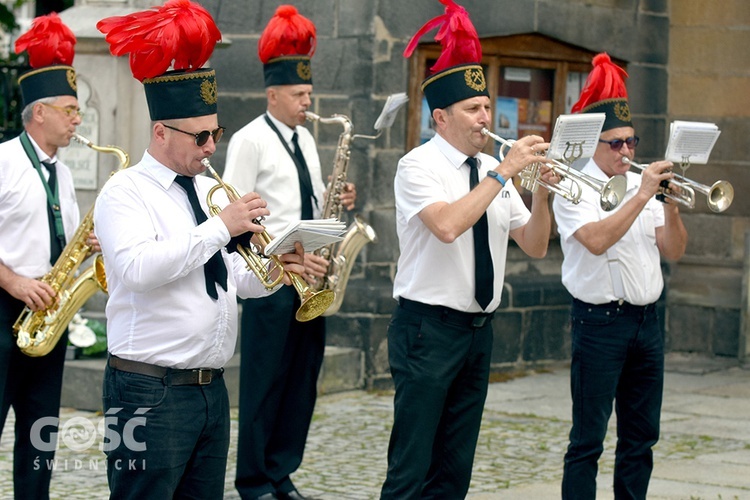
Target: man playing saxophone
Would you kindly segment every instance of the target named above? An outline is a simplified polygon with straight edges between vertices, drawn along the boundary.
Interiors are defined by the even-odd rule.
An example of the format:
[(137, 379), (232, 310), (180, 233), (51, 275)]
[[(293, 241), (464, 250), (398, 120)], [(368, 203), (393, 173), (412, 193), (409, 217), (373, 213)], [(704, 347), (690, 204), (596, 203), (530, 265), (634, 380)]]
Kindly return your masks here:
[[(27, 50), (32, 70), (19, 77), (24, 106), (22, 113), (24, 131), (20, 136), (0, 145), (0, 378), (1, 429), (12, 405), (15, 415), (15, 436), (13, 477), (15, 497), (26, 499), (48, 498), (57, 426), (45, 425), (38, 433), (32, 427), (43, 418), (58, 417), (67, 337), (67, 330), (50, 354), (42, 357), (28, 357), (18, 348), (12, 327), (24, 308), (43, 310), (54, 305), (57, 292), (40, 278), (47, 274), (78, 227), (80, 216), (70, 169), (57, 158), (58, 149), (67, 146), (81, 121), (76, 89), (75, 71), (71, 65), (74, 55), (75, 37), (55, 13), (35, 19), (29, 31), (16, 41), (16, 52)], [(95, 238), (91, 235), (91, 246), (98, 249)], [(39, 444), (51, 444), (52, 450)]]
[[(325, 340), (325, 320), (322, 316), (306, 322), (298, 322), (294, 316), (300, 302), (293, 289), (284, 289), (270, 297), (243, 302), (242, 323), (239, 430), (236, 486), (243, 499), (303, 498), (289, 477), (300, 465), (316, 398), (316, 381), (323, 359)], [(319, 217), (323, 206), (325, 186), (322, 179), (320, 163), (313, 137), (302, 125), (306, 120), (305, 112), (311, 104), (312, 82), (310, 59), (315, 49), (315, 25), (289, 5), (281, 5), (259, 39), (259, 53), (262, 61), (266, 88), (267, 111), (234, 134), (229, 143), (224, 178), (241, 192), (256, 191), (266, 199), (273, 216), (266, 221), (270, 235), (277, 234), (291, 222)], [(305, 268), (308, 275), (323, 277), (328, 267), (328, 261), (314, 254), (305, 254)], [(353, 208), (356, 196), (355, 186), (349, 182), (341, 196), (341, 203), (348, 209)], [(301, 35), (299, 41), (292, 33)]]

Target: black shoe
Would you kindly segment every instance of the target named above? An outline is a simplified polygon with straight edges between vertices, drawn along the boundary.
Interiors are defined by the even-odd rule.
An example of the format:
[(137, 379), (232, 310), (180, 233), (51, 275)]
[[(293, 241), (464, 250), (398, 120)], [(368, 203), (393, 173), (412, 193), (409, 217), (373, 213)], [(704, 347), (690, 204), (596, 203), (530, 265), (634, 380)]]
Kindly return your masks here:
[(279, 500), (317, 500), (316, 498), (303, 496), (298, 490), (295, 489), (285, 493), (277, 492), (277, 496)]
[(255, 498), (254, 500), (278, 500), (279, 497), (274, 493), (270, 492)]

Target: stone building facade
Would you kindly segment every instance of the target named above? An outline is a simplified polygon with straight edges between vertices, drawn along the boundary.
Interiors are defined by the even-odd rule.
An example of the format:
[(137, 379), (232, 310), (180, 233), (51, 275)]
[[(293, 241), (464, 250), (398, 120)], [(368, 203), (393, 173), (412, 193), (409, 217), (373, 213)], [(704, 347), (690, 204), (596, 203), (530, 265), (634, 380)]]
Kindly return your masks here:
[[(659, 305), (669, 349), (745, 359), (746, 239), (750, 208), (742, 193), (749, 160), (743, 146), (750, 132), (750, 51), (750, 7), (745, 0), (708, 3), (698, 0), (467, 0), (460, 2), (468, 10), (481, 38), (500, 47), (511, 39), (516, 51), (540, 64), (559, 51), (578, 58), (578, 64), (587, 63), (594, 53), (605, 51), (627, 67), (631, 109), (641, 141), (637, 159), (643, 163), (659, 158), (665, 150), (669, 125), (674, 119), (713, 122), (722, 130), (708, 165), (690, 168), (687, 177), (709, 185), (719, 178), (733, 182), (737, 196), (727, 212), (715, 215), (706, 208), (704, 195), (698, 195), (695, 209), (682, 211), (690, 235), (687, 254), (679, 263), (663, 263), (667, 286)], [(339, 112), (352, 118), (355, 133), (368, 134), (389, 93), (408, 92), (413, 103), (422, 100), (413, 83), (422, 79), (402, 54), (408, 40), (423, 23), (444, 11), (438, 0), (298, 0), (292, 3), (316, 24), (319, 44), (313, 59), (314, 96), (313, 111), (325, 117)], [(369, 387), (388, 383), (386, 329), (395, 303), (390, 295), (398, 257), (393, 186), (397, 160), (409, 149), (415, 108), (401, 112), (394, 126), (376, 140), (353, 141), (348, 177), (358, 185), (357, 212), (375, 228), (379, 242), (365, 246), (355, 264), (341, 312), (329, 319), (328, 344), (362, 349)], [(529, 260), (511, 243), (503, 303), (494, 321), (496, 335), (493, 362), (497, 369), (535, 366), (568, 359), (570, 352), (568, 316), (570, 297), (560, 283), (561, 250), (555, 237), (544, 260)], [(281, 2), (258, 0), (200, 0), (212, 14), (228, 43), (216, 51), (211, 63), (218, 75), (220, 122), (230, 134), (265, 110), (262, 66), (257, 58), (257, 43), (263, 27)], [(133, 102), (117, 100), (114, 109), (102, 115), (101, 142), (117, 142), (139, 159), (146, 137), (141, 125), (105, 125), (108, 116), (144, 117), (135, 96)], [(154, 2), (139, 0), (79, 0), (66, 19), (92, 19), (149, 6)], [(317, 123), (309, 125), (318, 141), (324, 171), (331, 168), (340, 128)], [(97, 58), (106, 57), (103, 40), (87, 30), (89, 49)], [(130, 78), (125, 65), (109, 63), (119, 80)], [(221, 171), (227, 144), (221, 144), (213, 163)], [(524, 46), (524, 40), (534, 40), (538, 45)]]

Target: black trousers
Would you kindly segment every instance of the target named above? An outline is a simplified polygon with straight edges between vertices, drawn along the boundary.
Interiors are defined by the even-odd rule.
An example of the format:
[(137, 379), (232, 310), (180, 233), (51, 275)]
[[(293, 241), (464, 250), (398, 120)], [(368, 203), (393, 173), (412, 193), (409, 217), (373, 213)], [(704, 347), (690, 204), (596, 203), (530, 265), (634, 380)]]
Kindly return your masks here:
[(321, 317), (302, 323), (295, 320), (294, 315), (301, 302), (294, 287), (285, 286), (273, 295), (259, 299), (251, 299), (243, 301), (242, 326), (237, 471), (235, 485), (242, 498), (252, 498), (271, 492), (288, 492), (295, 488), (289, 476), (301, 465), (305, 445), (316, 399), (318, 377), (323, 360), (325, 343), (325, 320)]
[[(15, 412), (15, 434), (13, 475), (14, 479), (14, 494), (16, 499), (48, 499), (50, 481), (53, 468), (61, 394), (63, 369), (67, 342), (67, 330), (54, 349), (46, 356), (32, 358), (22, 353), (16, 344), (12, 326), (23, 309), (23, 303), (13, 298), (4, 290), (0, 290), (0, 430), (4, 425), (11, 406)], [(32, 429), (36, 422), (43, 423), (38, 431)]]
[(493, 341), (491, 315), (474, 315), (417, 303), (406, 304), (402, 302), (394, 312), (388, 330), (389, 363), (395, 387), (394, 408), (394, 421), (389, 444), (387, 476), (381, 492), (381, 500), (441, 499), (462, 499), (468, 492), (473, 462), (487, 390)]

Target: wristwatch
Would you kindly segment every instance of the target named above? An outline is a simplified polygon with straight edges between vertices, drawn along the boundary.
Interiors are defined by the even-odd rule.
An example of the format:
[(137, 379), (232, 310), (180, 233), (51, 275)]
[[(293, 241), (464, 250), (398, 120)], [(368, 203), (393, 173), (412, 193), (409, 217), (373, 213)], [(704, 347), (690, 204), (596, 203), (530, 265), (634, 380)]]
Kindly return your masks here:
[(506, 183), (506, 181), (497, 171), (493, 170), (489, 170), (487, 174), (488, 177), (492, 177), (496, 180), (504, 187)]

